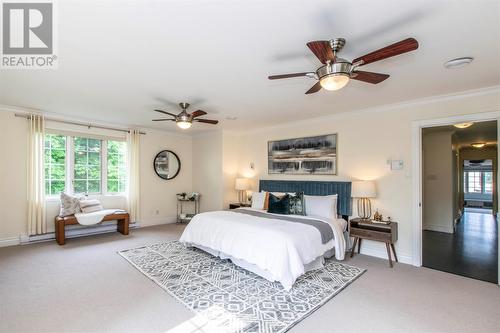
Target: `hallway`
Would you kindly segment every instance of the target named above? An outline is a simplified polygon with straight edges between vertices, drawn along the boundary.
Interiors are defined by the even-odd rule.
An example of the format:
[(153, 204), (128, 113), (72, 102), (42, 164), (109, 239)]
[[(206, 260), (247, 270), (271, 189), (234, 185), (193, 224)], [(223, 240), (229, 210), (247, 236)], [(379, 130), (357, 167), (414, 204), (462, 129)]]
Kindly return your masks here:
[(492, 214), (486, 214), (473, 211), (466, 211), (457, 226), (455, 234), (423, 230), (423, 266), (443, 271), (489, 282), (498, 283), (498, 247), (497, 242), (498, 234), (496, 221)]

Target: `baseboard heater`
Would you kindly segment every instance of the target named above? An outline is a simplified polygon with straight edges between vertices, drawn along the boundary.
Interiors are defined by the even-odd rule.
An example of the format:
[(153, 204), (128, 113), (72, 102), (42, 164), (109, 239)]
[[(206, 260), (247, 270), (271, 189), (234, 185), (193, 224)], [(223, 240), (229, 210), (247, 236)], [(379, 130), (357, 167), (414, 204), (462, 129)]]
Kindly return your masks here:
[[(99, 234), (103, 234), (113, 232), (117, 232), (117, 227), (116, 222), (110, 221), (111, 222), (104, 223), (97, 225), (89, 227), (85, 227), (77, 225), (73, 226), (69, 226), (66, 228), (65, 237), (67, 239)], [(41, 235), (37, 235), (21, 238), (21, 244), (25, 244), (46, 241), (55, 240), (55, 231)], [(139, 222), (134, 222), (129, 225), (129, 229), (139, 228), (140, 226)]]

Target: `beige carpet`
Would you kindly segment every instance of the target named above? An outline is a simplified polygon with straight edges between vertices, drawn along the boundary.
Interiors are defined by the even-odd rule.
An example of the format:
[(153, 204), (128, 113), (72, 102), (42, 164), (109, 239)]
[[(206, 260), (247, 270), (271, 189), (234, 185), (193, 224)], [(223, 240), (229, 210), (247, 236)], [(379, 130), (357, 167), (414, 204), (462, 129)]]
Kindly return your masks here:
[[(194, 315), (119, 256), (116, 251), (178, 238), (184, 227), (177, 225), (166, 225), (135, 230), (128, 237), (115, 233), (68, 240), (66, 245), (61, 247), (52, 242), (4, 248), (0, 248), (0, 332), (166, 332), (177, 327), (176, 332), (191, 333), (186, 324)], [(418, 268), (398, 263), (393, 270), (389, 268), (386, 261), (362, 255), (357, 255), (346, 263), (368, 270), (363, 276), (322, 307), (289, 331), (293, 333), (308, 332), (498, 332), (500, 327), (500, 288), (495, 285), (424, 268)]]

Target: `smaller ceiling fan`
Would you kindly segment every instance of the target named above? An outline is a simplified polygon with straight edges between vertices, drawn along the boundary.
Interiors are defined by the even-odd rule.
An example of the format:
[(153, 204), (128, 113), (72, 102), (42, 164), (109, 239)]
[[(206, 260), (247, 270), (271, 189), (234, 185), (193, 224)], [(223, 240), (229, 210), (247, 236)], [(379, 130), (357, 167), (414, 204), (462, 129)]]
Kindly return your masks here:
[(154, 111), (171, 116), (172, 118), (153, 119), (153, 121), (175, 121), (178, 127), (182, 129), (188, 129), (192, 126), (192, 122), (195, 121), (203, 123), (213, 124), (214, 125), (218, 123), (218, 120), (202, 119), (198, 119), (198, 117), (202, 116), (207, 114), (207, 112), (200, 110), (195, 111), (190, 114), (185, 109), (189, 108), (190, 104), (184, 102), (178, 104), (182, 110), (178, 115), (166, 111), (160, 110), (154, 110)]
[(304, 72), (270, 76), (267, 78), (271, 80), (305, 76), (319, 81), (315, 85), (308, 90), (305, 94), (317, 93), (321, 88), (331, 91), (338, 90), (342, 88), (352, 79), (374, 84), (378, 84), (388, 78), (389, 74), (383, 74), (358, 70), (358, 67), (404, 53), (417, 49), (419, 45), (417, 41), (413, 38), (409, 38), (372, 52), (357, 58), (350, 62), (337, 56), (337, 53), (344, 47), (346, 40), (342, 38), (335, 38), (329, 41), (311, 41), (306, 44), (323, 65), (317, 68), (315, 72)]

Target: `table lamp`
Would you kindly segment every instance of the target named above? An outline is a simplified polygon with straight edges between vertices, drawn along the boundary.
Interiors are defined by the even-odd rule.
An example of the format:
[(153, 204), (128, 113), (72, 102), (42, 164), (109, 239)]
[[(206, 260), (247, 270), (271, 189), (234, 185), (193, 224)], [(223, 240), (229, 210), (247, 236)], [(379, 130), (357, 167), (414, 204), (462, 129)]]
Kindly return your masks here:
[(352, 192), (351, 196), (354, 198), (357, 198), (357, 206), (358, 216), (363, 219), (370, 219), (372, 214), (370, 198), (376, 197), (376, 193), (375, 184), (373, 181), (352, 181)]
[(235, 184), (235, 188), (238, 192), (238, 199), (240, 204), (244, 204), (247, 200), (246, 195), (246, 191), (250, 189), (250, 185), (249, 180), (248, 178), (236, 178)]

